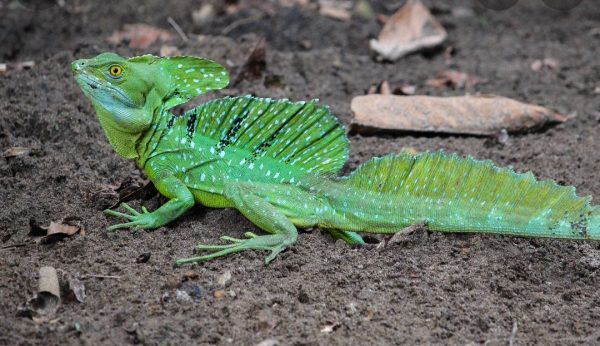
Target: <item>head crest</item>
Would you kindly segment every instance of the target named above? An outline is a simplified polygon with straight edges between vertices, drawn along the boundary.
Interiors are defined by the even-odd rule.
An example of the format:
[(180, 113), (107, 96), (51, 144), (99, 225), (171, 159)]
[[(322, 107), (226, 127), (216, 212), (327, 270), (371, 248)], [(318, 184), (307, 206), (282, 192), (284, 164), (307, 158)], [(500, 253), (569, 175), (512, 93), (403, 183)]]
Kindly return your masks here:
[[(175, 57), (159, 58), (154, 61), (159, 70), (159, 75), (166, 85), (162, 86), (166, 89), (166, 98), (165, 105), (167, 109), (185, 103), (198, 96), (206, 93), (212, 90), (224, 89), (229, 84), (229, 75), (226, 69), (222, 66), (214, 61), (202, 58), (187, 56), (179, 56)], [(140, 59), (144, 57), (137, 57), (132, 59)], [(160, 82), (157, 78), (156, 83)]]

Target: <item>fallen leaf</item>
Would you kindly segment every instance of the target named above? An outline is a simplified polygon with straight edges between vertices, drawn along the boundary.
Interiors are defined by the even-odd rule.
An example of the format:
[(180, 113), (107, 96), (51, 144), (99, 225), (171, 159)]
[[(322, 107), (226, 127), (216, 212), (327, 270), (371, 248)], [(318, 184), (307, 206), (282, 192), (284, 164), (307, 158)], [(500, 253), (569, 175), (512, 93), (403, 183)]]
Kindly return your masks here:
[(38, 290), (34, 297), (27, 302), (25, 306), (18, 309), (17, 316), (30, 318), (37, 323), (42, 323), (46, 322), (48, 317), (55, 314), (60, 304), (60, 289), (57, 272), (55, 268), (50, 266), (44, 266), (39, 269), (39, 273)]
[(343, 21), (349, 21), (352, 15), (347, 9), (341, 8), (338, 4), (332, 3), (333, 4), (327, 3), (322, 3), (319, 9), (319, 13), (324, 16)]
[(38, 236), (43, 236), (47, 234), (47, 227), (40, 226), (36, 220), (32, 218), (29, 221), (30, 231), (27, 235), (35, 237)]
[(323, 333), (330, 333), (332, 332), (340, 326), (340, 324), (336, 321), (327, 321), (327, 323), (322, 327), (320, 331)]
[(125, 41), (129, 41), (129, 47), (136, 49), (146, 49), (158, 40), (165, 42), (173, 39), (173, 35), (167, 31), (156, 27), (141, 23), (137, 23), (133, 24), (126, 24), (119, 30), (114, 31), (108, 39), (109, 42), (115, 44), (119, 44)]
[(86, 297), (85, 290), (85, 286), (81, 280), (74, 278), (70, 277), (68, 278), (69, 286), (69, 291), (67, 296), (70, 300), (79, 302), (80, 303), (84, 303)]
[(7, 149), (3, 152), (3, 156), (6, 158), (19, 156), (24, 155), (29, 153), (31, 149), (26, 147), (13, 147)]
[(472, 87), (485, 81), (474, 75), (469, 74), (455, 70), (446, 70), (439, 73), (437, 79), (430, 79), (425, 82), (426, 85), (431, 86), (436, 88), (440, 88), (448, 86), (450, 87), (457, 88)]
[(373, 130), (390, 130), (481, 135), (496, 135), (504, 129), (509, 133), (522, 132), (542, 127), (550, 123), (563, 122), (568, 120), (571, 116), (564, 116), (543, 107), (524, 103), (500, 96), (471, 96), (447, 97), (375, 95), (355, 96), (350, 104), (354, 115), (352, 126), (353, 131), (363, 132), (373, 132)]
[(386, 23), (383, 28), (377, 39), (370, 40), (370, 47), (385, 59), (391, 60), (395, 60), (408, 54), (427, 48), (431, 48), (439, 45), (446, 39), (447, 33), (443, 27), (431, 14), (428, 8), (422, 4), (420, 0), (408, 0)]
[[(139, 171), (136, 171), (117, 186), (113, 184), (106, 184), (98, 191), (92, 194), (92, 200), (102, 202), (97, 205), (103, 209), (109, 208), (110, 209), (117, 207), (120, 203), (130, 201), (136, 199), (148, 199), (157, 194), (158, 192), (149, 179), (142, 177)], [(114, 201), (112, 204), (106, 205), (105, 201), (103, 201), (108, 199)]]
[(42, 244), (47, 244), (52, 243), (81, 232), (84, 233), (84, 228), (79, 225), (71, 225), (67, 224), (59, 223), (52, 221), (47, 229), (47, 235), (42, 238), (41, 241)]

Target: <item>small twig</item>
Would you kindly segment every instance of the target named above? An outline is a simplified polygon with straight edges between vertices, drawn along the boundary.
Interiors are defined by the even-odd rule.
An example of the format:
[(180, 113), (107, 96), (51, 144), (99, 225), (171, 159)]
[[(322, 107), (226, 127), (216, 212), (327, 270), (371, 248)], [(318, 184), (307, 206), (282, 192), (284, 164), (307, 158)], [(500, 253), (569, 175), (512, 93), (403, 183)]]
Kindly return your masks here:
[(119, 279), (121, 279), (121, 276), (107, 275), (101, 275), (92, 274), (88, 275), (83, 275), (81, 278), (81, 279), (94, 278)]
[(183, 41), (187, 43), (189, 40), (189, 39), (185, 33), (183, 31), (181, 27), (177, 24), (173, 18), (169, 16), (167, 19), (167, 20), (171, 26), (172, 26), (182, 39)]
[(24, 247), (30, 244), (28, 243), (19, 243), (15, 244), (7, 245), (1, 247), (0, 249), (9, 249), (13, 248)]
[(260, 19), (264, 16), (262, 13), (250, 17), (244, 18), (233, 22), (224, 28), (222, 29), (221, 34), (224, 35), (228, 34), (231, 31), (242, 25), (248, 24)]

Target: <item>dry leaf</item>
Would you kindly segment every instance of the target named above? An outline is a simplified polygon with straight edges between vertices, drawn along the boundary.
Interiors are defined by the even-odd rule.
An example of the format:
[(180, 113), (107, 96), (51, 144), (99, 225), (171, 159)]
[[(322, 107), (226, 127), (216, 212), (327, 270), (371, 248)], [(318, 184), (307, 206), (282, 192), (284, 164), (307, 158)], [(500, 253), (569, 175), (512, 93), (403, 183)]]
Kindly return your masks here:
[(135, 24), (125, 24), (121, 30), (114, 31), (112, 35), (108, 39), (109, 42), (115, 44), (119, 44), (125, 41), (129, 41), (129, 47), (136, 49), (146, 49), (158, 40), (165, 42), (172, 39), (173, 35), (167, 31), (156, 27), (141, 23), (137, 23)]
[(29, 153), (31, 149), (30, 148), (22, 147), (13, 147), (7, 149), (3, 152), (3, 156), (7, 158), (10, 157), (14, 157), (24, 155)]
[(39, 274), (38, 291), (34, 297), (27, 302), (27, 307), (20, 311), (19, 315), (28, 317), (33, 319), (40, 316), (46, 316), (53, 315), (57, 310), (60, 304), (60, 291), (58, 278), (56, 268), (49, 266), (44, 266), (39, 269)]
[(485, 81), (474, 75), (469, 74), (455, 70), (445, 70), (438, 74), (438, 78), (434, 79), (430, 79), (425, 82), (426, 85), (431, 86), (436, 88), (440, 88), (448, 86), (450, 87), (457, 88), (472, 87)]
[(482, 135), (496, 135), (504, 129), (509, 132), (521, 132), (541, 127), (547, 124), (566, 121), (569, 117), (561, 115), (541, 106), (522, 103), (508, 98), (496, 96), (471, 96), (449, 97), (376, 95), (355, 96), (352, 101), (351, 108), (354, 114), (353, 129), (363, 132), (373, 132), (373, 130), (391, 130)]
[(41, 241), (42, 244), (47, 244), (52, 243), (81, 232), (82, 234), (85, 232), (83, 226), (78, 226), (59, 223), (52, 221), (47, 229), (47, 235), (42, 238)]
[(83, 283), (83, 282), (78, 279), (70, 277), (68, 280), (69, 284), (69, 290), (68, 295), (67, 297), (73, 301), (76, 301), (80, 303), (84, 303), (86, 296), (85, 291), (85, 287)]
[(422, 4), (420, 0), (408, 0), (386, 23), (378, 38), (370, 41), (370, 47), (382, 57), (389, 60), (394, 60), (413, 52), (426, 48), (432, 48), (442, 43), (447, 38), (447, 33), (440, 23), (432, 16), (428, 8)]
[(349, 21), (352, 15), (349, 11), (334, 4), (325, 3), (320, 5), (319, 12), (321, 15), (335, 19), (343, 21)]

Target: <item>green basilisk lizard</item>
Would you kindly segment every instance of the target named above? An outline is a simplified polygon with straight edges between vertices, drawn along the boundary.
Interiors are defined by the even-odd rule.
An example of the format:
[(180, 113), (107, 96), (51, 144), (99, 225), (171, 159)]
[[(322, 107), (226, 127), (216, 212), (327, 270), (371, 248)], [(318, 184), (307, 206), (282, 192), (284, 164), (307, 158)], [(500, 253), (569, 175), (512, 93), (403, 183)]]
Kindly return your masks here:
[(143, 206), (139, 212), (123, 202), (124, 212), (105, 210), (106, 214), (124, 218), (127, 222), (109, 226), (110, 231), (125, 228), (152, 229), (160, 227), (176, 219), (197, 203), (215, 208), (234, 207), (268, 235), (259, 235), (247, 231), (243, 240), (224, 236), (225, 245), (198, 245), (197, 249), (208, 253), (193, 258), (178, 260), (178, 264), (207, 260), (247, 249), (268, 250), (267, 263), (297, 241), (297, 227), (319, 226), (351, 244), (363, 244), (362, 238), (355, 232), (394, 233), (410, 225), (423, 223), (432, 231), (493, 233), (509, 235), (574, 239), (600, 239), (600, 207), (591, 205), (591, 197), (578, 198), (573, 187), (562, 187), (551, 181), (536, 181), (532, 173), (518, 174), (508, 168), (499, 168), (489, 161), (479, 161), (441, 152), (428, 152), (415, 155), (405, 153), (371, 159), (349, 175), (341, 177), (336, 175), (348, 158), (348, 140), (342, 127), (326, 107), (310, 102), (294, 102), (246, 96), (221, 98), (207, 102), (180, 115), (171, 114), (170, 109), (209, 91), (227, 87), (229, 78), (225, 68), (210, 60), (188, 56), (163, 58), (147, 55), (127, 59), (112, 53), (103, 53), (94, 58), (73, 61), (72, 68), (79, 86), (92, 103), (108, 140), (119, 155), (136, 161), (156, 187), (169, 201), (151, 213)]

